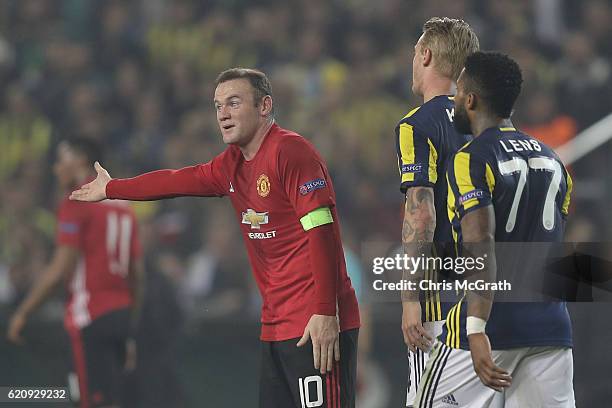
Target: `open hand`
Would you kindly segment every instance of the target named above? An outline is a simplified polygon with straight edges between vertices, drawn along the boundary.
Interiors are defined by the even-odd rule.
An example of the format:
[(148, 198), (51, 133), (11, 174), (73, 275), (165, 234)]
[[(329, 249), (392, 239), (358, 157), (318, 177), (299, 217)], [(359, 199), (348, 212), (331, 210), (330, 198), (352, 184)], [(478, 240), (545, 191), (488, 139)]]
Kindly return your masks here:
[(89, 183), (84, 185), (79, 189), (72, 192), (69, 198), (71, 200), (93, 202), (100, 201), (106, 199), (106, 187), (111, 178), (108, 172), (96, 161), (94, 167), (97, 173), (96, 179)]

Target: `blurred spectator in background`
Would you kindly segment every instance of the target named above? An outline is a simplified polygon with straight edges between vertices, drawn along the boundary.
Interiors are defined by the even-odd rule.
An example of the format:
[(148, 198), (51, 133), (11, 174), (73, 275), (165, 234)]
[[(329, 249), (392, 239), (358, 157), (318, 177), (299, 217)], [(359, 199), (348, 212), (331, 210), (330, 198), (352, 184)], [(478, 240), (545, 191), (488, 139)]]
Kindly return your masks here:
[(522, 127), (523, 131), (542, 141), (547, 145), (554, 149), (571, 140), (577, 134), (577, 124), (573, 117), (559, 112), (558, 106), (558, 102), (553, 94), (544, 89), (537, 89), (534, 93), (533, 91), (527, 100), (524, 123)]
[(581, 129), (601, 118), (612, 110), (612, 99), (611, 68), (609, 60), (600, 55), (595, 43), (585, 32), (571, 32), (567, 37), (563, 48), (564, 58), (559, 62), (560, 98), (563, 102), (562, 110), (576, 117)]
[(234, 215), (225, 207), (217, 207), (204, 225), (202, 237), (202, 244), (199, 250), (190, 256), (185, 270), (185, 274), (180, 283), (180, 296), (184, 308), (192, 316), (197, 319), (223, 318), (237, 315), (244, 312), (249, 300), (249, 290), (257, 291), (255, 287), (248, 287), (251, 281), (249, 267), (244, 258), (236, 255), (238, 251), (237, 245), (242, 246), (242, 242), (234, 240), (234, 229), (228, 227), (233, 224)]
[(610, 39), (612, 36), (612, 6), (609, 1), (601, 0), (590, 0), (582, 4), (583, 23), (577, 29), (586, 32), (587, 36), (593, 41), (593, 47), (600, 52), (609, 59), (612, 54), (612, 46)]
[(22, 166), (27, 167), (33, 163), (46, 159), (51, 145), (52, 125), (45, 117), (38, 112), (31, 98), (21, 85), (17, 83), (4, 90), (4, 100), (3, 109), (0, 113), (0, 182), (7, 180), (15, 176), (15, 172), (19, 170)]

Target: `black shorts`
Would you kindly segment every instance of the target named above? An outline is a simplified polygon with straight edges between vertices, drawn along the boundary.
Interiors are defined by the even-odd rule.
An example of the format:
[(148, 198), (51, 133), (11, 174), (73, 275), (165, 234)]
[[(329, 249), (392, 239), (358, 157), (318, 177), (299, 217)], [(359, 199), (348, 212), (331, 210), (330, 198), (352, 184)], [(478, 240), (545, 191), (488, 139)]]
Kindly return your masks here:
[(80, 408), (90, 408), (115, 404), (119, 404), (125, 359), (126, 341), (128, 337), (130, 320), (130, 308), (110, 312), (99, 317), (82, 329), (69, 332), (71, 338), (74, 364), (79, 383), (80, 403)]
[(295, 347), (300, 338), (274, 342), (262, 342), (262, 357), (260, 379), (260, 408), (312, 408), (316, 407), (333, 408), (354, 408), (355, 404), (358, 328), (340, 333), (340, 361), (334, 363), (333, 371), (323, 376), (314, 367), (312, 348), (311, 342), (301, 347)]

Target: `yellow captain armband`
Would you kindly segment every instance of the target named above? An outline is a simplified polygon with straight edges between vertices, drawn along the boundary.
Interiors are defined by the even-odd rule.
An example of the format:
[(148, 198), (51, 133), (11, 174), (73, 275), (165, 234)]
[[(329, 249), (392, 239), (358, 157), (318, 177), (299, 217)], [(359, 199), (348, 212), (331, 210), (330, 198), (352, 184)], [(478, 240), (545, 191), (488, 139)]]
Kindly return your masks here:
[(333, 223), (333, 219), (331, 211), (329, 207), (320, 207), (310, 212), (301, 218), (300, 221), (305, 231), (309, 231), (309, 230), (322, 225)]

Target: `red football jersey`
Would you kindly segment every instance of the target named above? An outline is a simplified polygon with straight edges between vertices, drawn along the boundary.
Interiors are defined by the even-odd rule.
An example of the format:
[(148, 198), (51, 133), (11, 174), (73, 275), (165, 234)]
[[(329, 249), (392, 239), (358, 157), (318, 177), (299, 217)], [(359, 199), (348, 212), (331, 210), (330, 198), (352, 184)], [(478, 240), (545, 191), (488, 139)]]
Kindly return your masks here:
[(135, 217), (127, 202), (119, 201), (111, 201), (96, 203), (86, 203), (71, 201), (66, 198), (61, 203), (58, 211), (57, 244), (72, 246), (80, 250), (81, 256), (75, 270), (67, 283), (68, 295), (64, 322), (67, 329), (82, 328), (101, 315), (114, 310), (129, 307), (132, 303), (132, 296), (127, 279), (130, 263), (141, 256), (141, 251)]
[[(113, 180), (107, 186), (107, 197), (143, 200), (185, 195), (204, 196), (229, 196), (240, 225), (256, 281), (263, 299), (261, 340), (278, 341), (301, 337), (309, 318), (319, 310), (337, 310), (341, 331), (359, 327), (359, 313), (356, 297), (346, 270), (335, 203), (335, 193), (325, 164), (310, 142), (297, 134), (273, 125), (254, 158), (247, 162), (237, 146), (231, 146), (208, 163), (177, 170), (162, 170), (125, 180)], [(335, 272), (336, 292), (331, 299), (321, 299), (321, 294), (316, 293), (308, 237), (300, 222), (301, 217), (320, 207), (330, 207), (334, 221), (333, 228), (339, 262)]]

